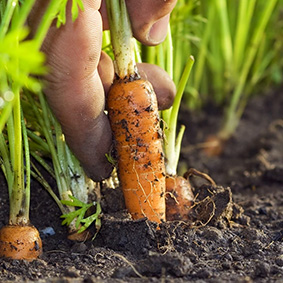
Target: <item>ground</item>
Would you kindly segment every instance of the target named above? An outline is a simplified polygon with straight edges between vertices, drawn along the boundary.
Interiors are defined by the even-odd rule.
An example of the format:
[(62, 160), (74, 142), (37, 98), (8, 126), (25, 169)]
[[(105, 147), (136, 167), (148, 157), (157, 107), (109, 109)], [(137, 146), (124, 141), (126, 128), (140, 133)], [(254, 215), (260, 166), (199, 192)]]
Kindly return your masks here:
[[(251, 100), (234, 137), (228, 142), (222, 155), (216, 158), (208, 158), (202, 151), (199, 145), (208, 134), (215, 132), (219, 124), (220, 111), (212, 107), (206, 107), (202, 112), (194, 113), (182, 109), (180, 121), (187, 126), (179, 168), (195, 168), (210, 175), (225, 193), (227, 198), (238, 210), (238, 215), (228, 219), (225, 215), (220, 220), (210, 221), (206, 226), (198, 225), (189, 225), (179, 221), (165, 223), (157, 230), (155, 224), (145, 220), (131, 221), (123, 209), (121, 191), (106, 188), (102, 189), (104, 214), (102, 218), (102, 227), (95, 240), (82, 243), (75, 243), (66, 239), (67, 233), (66, 228), (61, 226), (60, 212), (47, 193), (34, 181), (32, 185), (32, 198), (31, 221), (39, 230), (42, 236), (44, 251), (40, 258), (32, 262), (0, 259), (0, 281), (35, 282), (216, 282), (283, 282), (283, 121), (282, 117), (283, 99), (282, 89)], [(5, 183), (2, 177), (0, 181), (0, 227), (7, 223), (8, 199)], [(46, 227), (53, 227), (55, 235), (43, 234)], [(196, 188), (202, 193), (204, 188), (195, 183)]]

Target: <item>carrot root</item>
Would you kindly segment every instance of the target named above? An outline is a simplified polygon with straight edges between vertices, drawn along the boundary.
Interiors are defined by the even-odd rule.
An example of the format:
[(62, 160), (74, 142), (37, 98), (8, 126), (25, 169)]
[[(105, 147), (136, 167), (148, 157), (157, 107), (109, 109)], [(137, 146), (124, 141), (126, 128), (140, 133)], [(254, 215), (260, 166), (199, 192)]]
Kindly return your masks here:
[(180, 176), (167, 176), (166, 179), (166, 217), (168, 221), (180, 220), (185, 221), (189, 221), (189, 216), (194, 199), (194, 194), (193, 194), (190, 182), (186, 179)]
[(40, 256), (42, 252), (42, 242), (38, 230), (34, 226), (30, 225), (23, 225), (25, 226), (17, 225), (6, 225), (0, 229), (0, 257), (3, 257), (15, 259), (24, 259), (30, 261), (34, 260)]
[(111, 127), (115, 138), (115, 146), (118, 156), (118, 170), (119, 178), (124, 195), (126, 207), (134, 219), (146, 217), (151, 221), (159, 223), (165, 220), (165, 168), (164, 157), (162, 147), (162, 138), (156, 96), (150, 83), (144, 80), (135, 79), (119, 79), (114, 82), (108, 95), (108, 109)]
[(212, 136), (208, 136), (205, 142), (206, 145), (203, 150), (204, 154), (205, 154), (210, 157), (213, 157), (220, 156), (223, 152), (226, 140), (216, 135), (210, 135)]

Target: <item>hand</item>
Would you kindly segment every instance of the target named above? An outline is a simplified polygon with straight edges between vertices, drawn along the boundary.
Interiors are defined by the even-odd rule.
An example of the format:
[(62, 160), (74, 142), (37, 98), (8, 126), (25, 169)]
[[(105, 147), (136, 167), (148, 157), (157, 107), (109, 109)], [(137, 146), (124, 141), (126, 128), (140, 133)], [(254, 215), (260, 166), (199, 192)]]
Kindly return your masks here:
[[(107, 116), (104, 114), (105, 98), (113, 80), (114, 72), (112, 61), (105, 53), (101, 51), (102, 29), (108, 29), (108, 24), (105, 3), (97, 0), (84, 0), (84, 11), (80, 13), (77, 19), (73, 24), (71, 17), (71, 0), (67, 6), (67, 22), (57, 30), (55, 23), (50, 29), (42, 47), (47, 56), (47, 61), (50, 71), (46, 78), (46, 84), (45, 93), (50, 106), (62, 127), (67, 143), (80, 161), (86, 172), (94, 181), (99, 181), (109, 176), (112, 170), (112, 166), (106, 159), (105, 154), (109, 153), (112, 143), (112, 135)], [(133, 34), (141, 42), (148, 45), (155, 45), (163, 41), (166, 36), (169, 14), (178, 0), (138, 0), (126, 0), (127, 5), (133, 28)], [(167, 74), (157, 66), (142, 63), (138, 68), (142, 76), (146, 76), (153, 85), (157, 96), (160, 109), (165, 109), (171, 106), (175, 92), (175, 86)], [(32, 33), (49, 2), (45, 0), (37, 0), (29, 21)]]

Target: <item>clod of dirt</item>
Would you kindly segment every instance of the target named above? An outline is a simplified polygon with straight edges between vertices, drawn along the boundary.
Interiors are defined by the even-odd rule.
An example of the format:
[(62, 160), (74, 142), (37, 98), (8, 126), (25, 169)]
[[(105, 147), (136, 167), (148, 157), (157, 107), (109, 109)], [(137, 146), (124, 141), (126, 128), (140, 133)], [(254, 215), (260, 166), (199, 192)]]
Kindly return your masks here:
[(207, 185), (203, 185), (195, 189), (195, 193), (196, 197), (195, 203), (192, 209), (191, 215), (193, 226), (204, 226), (209, 224), (224, 227), (231, 225), (231, 221), (241, 219), (244, 211), (242, 207), (237, 204), (233, 202), (231, 189), (228, 187), (225, 188), (221, 186)]
[[(98, 235), (94, 242), (96, 246), (106, 247), (118, 251), (125, 251), (130, 253), (136, 256), (141, 257), (150, 250), (155, 250), (155, 240), (156, 223), (149, 222), (146, 218), (134, 221), (125, 219), (126, 220), (117, 219), (110, 217), (109, 218), (105, 217), (103, 220), (104, 224), (102, 226)], [(100, 235), (104, 235), (101, 238)]]
[(115, 189), (104, 187), (102, 187), (101, 192), (102, 197), (101, 202), (102, 211), (108, 213), (113, 214), (117, 213), (117, 212), (125, 209), (125, 205), (123, 193), (121, 189), (119, 187)]
[(265, 171), (263, 176), (265, 180), (278, 182), (283, 183), (283, 167), (276, 167)]
[(133, 266), (122, 268), (118, 270), (114, 273), (112, 277), (117, 278), (124, 278), (125, 276), (130, 277), (141, 277), (145, 276), (158, 277), (169, 275), (176, 277), (182, 277), (191, 272), (193, 265), (189, 258), (175, 252), (176, 253), (168, 253), (163, 255), (158, 253), (153, 253), (144, 259), (139, 261)]

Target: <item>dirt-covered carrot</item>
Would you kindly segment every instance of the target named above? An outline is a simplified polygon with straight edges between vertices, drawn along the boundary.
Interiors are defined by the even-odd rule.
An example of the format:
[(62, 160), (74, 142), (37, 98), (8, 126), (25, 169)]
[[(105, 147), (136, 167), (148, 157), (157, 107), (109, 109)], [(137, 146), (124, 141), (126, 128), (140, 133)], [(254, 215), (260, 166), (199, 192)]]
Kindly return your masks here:
[(182, 176), (175, 175), (173, 176), (167, 175), (166, 178), (166, 219), (169, 221), (180, 220), (185, 221), (189, 221), (191, 208), (193, 204), (195, 198), (192, 190), (190, 182)]
[(151, 84), (147, 81), (141, 79), (137, 71), (134, 59), (131, 28), (126, 8), (125, 2), (117, 0), (107, 0), (109, 24), (110, 22), (111, 37), (115, 58), (115, 68), (116, 78), (109, 92), (107, 99), (107, 107), (111, 125), (115, 140), (115, 145), (117, 153), (119, 178), (124, 195), (126, 206), (134, 219), (145, 217), (152, 221), (158, 222), (165, 221), (165, 170), (164, 157), (162, 147), (162, 137), (156, 97)]
[(30, 192), (30, 162), (28, 140), (25, 124), (21, 110), (20, 95), (19, 90), (14, 92), (16, 95), (12, 111), (13, 119), (11, 115), (8, 119), (7, 130), (7, 141), (4, 135), (0, 132), (0, 157), (3, 162), (1, 167), (7, 182), (9, 195), (10, 207), (9, 221), (8, 225), (4, 226), (0, 229), (0, 257), (5, 257), (15, 259), (35, 260), (42, 252), (42, 243), (37, 229), (29, 222)]
[(23, 259), (31, 261), (37, 258), (42, 252), (42, 242), (38, 230), (34, 226), (30, 225), (7, 225), (2, 227), (0, 231), (0, 257), (3, 257), (15, 259)]
[(194, 204), (196, 196), (194, 197), (193, 188), (189, 179), (192, 176), (196, 176), (201, 178), (205, 180), (211, 184), (215, 186), (216, 185), (213, 179), (208, 175), (193, 168), (191, 168), (182, 176), (177, 175), (171, 176), (167, 175), (166, 180), (166, 217), (168, 221), (181, 220), (181, 221), (190, 222), (191, 220), (191, 214), (192, 208)]

